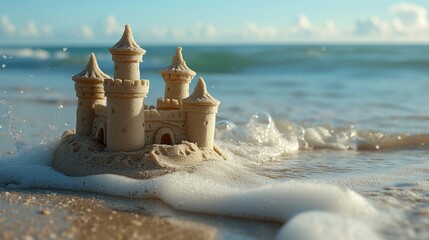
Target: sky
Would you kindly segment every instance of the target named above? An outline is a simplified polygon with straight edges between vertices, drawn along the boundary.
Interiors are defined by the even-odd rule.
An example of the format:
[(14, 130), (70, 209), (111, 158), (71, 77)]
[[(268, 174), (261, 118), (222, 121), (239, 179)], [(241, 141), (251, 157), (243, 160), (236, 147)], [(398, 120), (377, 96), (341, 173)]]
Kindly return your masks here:
[(193, 1), (189, 0), (173, 1), (163, 0), (123, 1), (77, 0), (69, 1), (47, 0), (32, 1), (22, 0), (0, 1), (0, 45), (83, 45), (110, 44), (120, 38), (125, 24), (130, 24), (137, 42), (151, 44), (192, 44), (293, 43), (429, 43), (429, 21), (428, 17), (429, 1), (425, 0), (403, 1), (381, 0), (271, 0), (267, 1), (255, 0), (221, 0), (211, 1), (205, 0)]

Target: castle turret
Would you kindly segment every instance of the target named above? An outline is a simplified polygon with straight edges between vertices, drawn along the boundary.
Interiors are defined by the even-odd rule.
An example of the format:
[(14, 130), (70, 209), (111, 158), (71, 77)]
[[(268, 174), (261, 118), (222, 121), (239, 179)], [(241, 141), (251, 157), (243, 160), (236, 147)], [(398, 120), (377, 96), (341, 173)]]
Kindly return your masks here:
[(105, 98), (103, 85), (104, 79), (111, 77), (101, 71), (99, 67), (94, 53), (92, 53), (90, 57), (89, 61), (84, 70), (77, 74), (73, 75), (72, 79), (75, 83), (76, 96), (78, 97), (78, 102), (76, 124), (76, 133), (83, 136), (87, 136), (91, 134), (95, 113), (94, 112), (95, 105), (100, 104), (105, 104)]
[(187, 66), (183, 58), (182, 53), (182, 48), (178, 46), (175, 56), (173, 57), (171, 65), (161, 71), (161, 75), (166, 83), (165, 88), (165, 95), (164, 100), (171, 99), (181, 100), (189, 96), (189, 85), (196, 73)]
[(144, 98), (147, 94), (149, 89), (149, 80), (136, 80), (106, 79), (104, 84), (107, 101), (106, 113), (107, 117), (107, 146), (110, 151), (134, 151), (143, 148), (145, 143), (145, 130), (144, 107)]
[(183, 109), (186, 113), (186, 129), (187, 137), (188, 141), (196, 143), (200, 148), (213, 148), (214, 140), (215, 129), (216, 115), (220, 102), (212, 97), (207, 91), (206, 85), (202, 77), (200, 77), (196, 86), (195, 85), (194, 91), (189, 97), (182, 100), (182, 104)]
[(106, 114), (107, 120), (107, 146), (110, 151), (134, 151), (143, 148), (145, 144), (144, 98), (147, 94), (149, 89), (149, 80), (140, 80), (139, 64), (145, 52), (134, 40), (130, 27), (126, 24), (124, 33), (120, 41), (111, 48), (112, 58), (115, 63), (115, 68), (114, 79), (106, 79), (104, 83), (105, 94), (107, 98)]
[(140, 74), (139, 65), (142, 60), (143, 55), (146, 53), (146, 50), (142, 49), (135, 41), (133, 37), (131, 28), (129, 25), (125, 25), (125, 30), (121, 38), (114, 46), (109, 49), (112, 55), (112, 59), (114, 62), (114, 79), (133, 80), (140, 80)]

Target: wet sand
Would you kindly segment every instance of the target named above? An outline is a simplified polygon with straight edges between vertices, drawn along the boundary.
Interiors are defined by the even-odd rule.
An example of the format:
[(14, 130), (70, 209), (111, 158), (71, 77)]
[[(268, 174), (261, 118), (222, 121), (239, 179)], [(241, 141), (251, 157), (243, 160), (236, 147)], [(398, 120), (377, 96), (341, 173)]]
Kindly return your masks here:
[(4, 240), (15, 239), (23, 239), (28, 240), (39, 239), (183, 239), (273, 239), (282, 224), (278, 223), (256, 221), (201, 214), (179, 212), (169, 207), (157, 199), (135, 199), (121, 198), (82, 192), (74, 192), (54, 190), (34, 190), (4, 191), (0, 190), (0, 239)]
[(106, 202), (99, 198), (87, 194), (65, 193), (60, 193), (38, 190), (39, 191), (13, 192), (0, 192), (0, 239), (24, 239), (28, 240), (33, 239), (214, 239), (217, 234), (217, 229), (207, 225), (194, 222), (179, 220), (161, 216), (151, 216), (142, 212), (138, 213), (115, 210), (106, 206)]

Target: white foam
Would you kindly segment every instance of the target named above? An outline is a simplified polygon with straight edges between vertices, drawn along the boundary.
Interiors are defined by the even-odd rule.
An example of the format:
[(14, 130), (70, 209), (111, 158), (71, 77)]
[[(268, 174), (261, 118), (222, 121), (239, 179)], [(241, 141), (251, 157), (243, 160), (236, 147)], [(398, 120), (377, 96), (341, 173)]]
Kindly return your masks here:
[[(285, 230), (279, 234), (280, 238), (288, 236), (302, 227), (304, 220), (293, 220), (295, 216), (312, 211), (321, 211), (329, 213), (330, 218), (323, 215), (312, 215), (313, 221), (323, 227), (338, 224), (337, 229), (333, 230), (333, 236), (338, 233), (353, 233), (354, 228), (367, 229), (361, 233), (373, 236), (369, 227), (364, 227), (363, 220), (374, 218), (378, 213), (367, 200), (355, 192), (332, 185), (305, 181), (289, 180), (273, 180), (248, 171), (237, 161), (233, 159), (228, 161), (208, 161), (197, 167), (195, 172), (178, 172), (147, 180), (137, 180), (115, 175), (107, 174), (82, 177), (72, 177), (66, 176), (50, 168), (48, 164), (52, 158), (55, 142), (39, 147), (22, 150), (16, 157), (0, 158), (0, 186), (7, 189), (46, 188), (85, 191), (108, 194), (116, 196), (140, 198), (157, 197), (174, 208), (187, 211), (220, 215), (286, 222)], [(351, 219), (344, 223), (344, 218)]]
[(277, 235), (277, 239), (300, 240), (312, 240), (316, 239), (323, 240), (341, 239), (354, 240), (375, 240), (381, 238), (376, 234), (366, 225), (349, 217), (344, 217), (324, 212), (315, 212), (308, 212), (300, 214), (294, 218), (283, 227)]

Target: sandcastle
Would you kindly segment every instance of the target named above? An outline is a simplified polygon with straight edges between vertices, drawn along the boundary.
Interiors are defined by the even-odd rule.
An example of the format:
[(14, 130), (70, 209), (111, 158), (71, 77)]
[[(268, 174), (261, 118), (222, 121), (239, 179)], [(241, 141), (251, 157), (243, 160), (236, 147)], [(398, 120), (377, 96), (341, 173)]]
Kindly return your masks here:
[(189, 92), (189, 85), (196, 73), (187, 66), (181, 53), (182, 48), (178, 48), (170, 66), (160, 71), (165, 83), (165, 96), (157, 100), (156, 106), (148, 106), (143, 103), (149, 91), (149, 80), (141, 80), (139, 65), (146, 51), (135, 42), (130, 26), (126, 25), (122, 37), (110, 50), (114, 64), (114, 79), (107, 75), (99, 67), (95, 56), (93, 52), (85, 69), (72, 77), (78, 99), (76, 126), (76, 130), (69, 130), (64, 133), (60, 144), (55, 152), (55, 156), (52, 166), (56, 169), (68, 175), (77, 176), (104, 173), (111, 173), (120, 174), (135, 178), (149, 178), (180, 169), (188, 169), (205, 160), (212, 159), (227, 159), (218, 147), (214, 145), (216, 115), (220, 102), (211, 96), (208, 92), (204, 80), (200, 76), (191, 96)]

